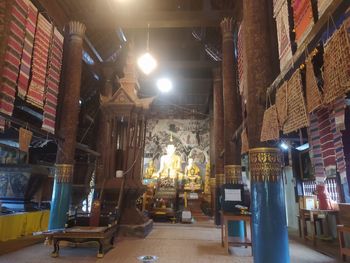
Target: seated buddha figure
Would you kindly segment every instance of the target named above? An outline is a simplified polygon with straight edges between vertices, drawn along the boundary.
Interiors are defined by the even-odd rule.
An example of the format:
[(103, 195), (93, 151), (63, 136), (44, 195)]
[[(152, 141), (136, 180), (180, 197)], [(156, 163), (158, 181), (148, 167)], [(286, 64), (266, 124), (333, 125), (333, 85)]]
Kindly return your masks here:
[(180, 177), (181, 175), (181, 160), (179, 156), (175, 154), (176, 147), (172, 144), (171, 144), (167, 146), (165, 155), (161, 156), (160, 163), (160, 167), (159, 171), (155, 174), (154, 174), (153, 178), (157, 178), (161, 179), (165, 178), (176, 179)]
[(156, 168), (154, 164), (154, 161), (152, 160), (150, 160), (148, 164), (148, 166), (145, 171), (144, 175), (144, 179), (148, 179), (152, 178), (152, 177), (156, 172)]
[(202, 179), (200, 175), (200, 170), (198, 166), (194, 163), (192, 158), (189, 158), (188, 160), (188, 164), (185, 169), (185, 182), (184, 189), (193, 191), (196, 190), (200, 190), (202, 187)]

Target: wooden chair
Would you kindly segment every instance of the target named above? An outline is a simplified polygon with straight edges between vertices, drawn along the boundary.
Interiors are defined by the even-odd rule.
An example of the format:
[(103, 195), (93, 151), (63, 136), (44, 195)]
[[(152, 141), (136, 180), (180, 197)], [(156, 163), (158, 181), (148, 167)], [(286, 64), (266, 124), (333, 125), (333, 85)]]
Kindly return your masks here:
[(346, 256), (350, 256), (350, 248), (347, 248), (345, 245), (344, 233), (349, 233), (350, 235), (350, 204), (339, 204), (339, 213), (340, 225), (337, 225), (338, 236), (339, 240), (340, 251), (340, 255), (343, 261), (346, 261)]

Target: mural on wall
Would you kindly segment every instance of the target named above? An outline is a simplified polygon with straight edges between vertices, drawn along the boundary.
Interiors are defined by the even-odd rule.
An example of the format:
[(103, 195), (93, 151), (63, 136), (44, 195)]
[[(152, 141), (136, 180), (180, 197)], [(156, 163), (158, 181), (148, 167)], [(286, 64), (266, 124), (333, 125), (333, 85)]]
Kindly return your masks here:
[[(204, 178), (206, 165), (209, 161), (209, 120), (203, 120), (164, 119), (158, 120), (150, 119), (147, 124), (146, 135), (144, 161), (144, 170), (145, 172), (150, 161), (153, 161), (155, 167), (158, 172), (160, 165), (160, 159), (162, 155), (166, 154), (166, 148), (168, 144), (174, 144), (176, 148), (176, 153), (181, 159), (182, 172), (184, 170), (189, 158), (192, 158), (194, 163), (200, 168), (202, 177)], [(169, 141), (172, 136), (172, 143)]]

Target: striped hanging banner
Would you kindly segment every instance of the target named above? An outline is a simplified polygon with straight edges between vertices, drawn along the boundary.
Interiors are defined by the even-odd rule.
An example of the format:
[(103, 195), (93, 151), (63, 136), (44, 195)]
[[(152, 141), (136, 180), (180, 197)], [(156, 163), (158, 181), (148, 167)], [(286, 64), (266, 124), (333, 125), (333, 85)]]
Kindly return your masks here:
[[(346, 165), (344, 153), (344, 149), (341, 130), (340, 132), (339, 119), (340, 119), (344, 120), (345, 116), (345, 99), (343, 98), (338, 98), (333, 104), (332, 106), (330, 119), (331, 121), (331, 129), (332, 129), (335, 152), (336, 163), (337, 167), (337, 171), (339, 172), (342, 183), (346, 182)], [(345, 123), (343, 123), (340, 127), (344, 127)], [(343, 117), (340, 116), (343, 115)]]
[(5, 48), (3, 56), (3, 63), (1, 71), (0, 94), (0, 112), (4, 113), (8, 115), (12, 115), (17, 86), (17, 81), (19, 73), (20, 61), (22, 53), (25, 35), (25, 26), (28, 8), (24, 0), (14, 0), (9, 6), (10, 11), (9, 14), (9, 20), (5, 22), (5, 31), (4, 38)]
[[(4, 42), (5, 36), (5, 30), (6, 12), (6, 0), (0, 0), (0, 72), (1, 72), (3, 61), (5, 44)], [(0, 118), (0, 132), (3, 132), (5, 129), (5, 119), (1, 117)]]
[(62, 58), (63, 52), (63, 46), (64, 38), (58, 30), (55, 27), (50, 51), (49, 60), (48, 72), (46, 80), (45, 93), (44, 116), (42, 127), (42, 129), (52, 133), (56, 132), (55, 131), (55, 123), (57, 102), (57, 98), (59, 90), (59, 85), (61, 69)]
[(334, 139), (333, 134), (331, 128), (330, 114), (328, 108), (324, 108), (317, 111), (318, 125), (319, 130), (321, 147), (324, 165), (326, 173), (327, 176), (331, 171), (336, 169), (336, 161), (335, 156)]
[(294, 27), (295, 35), (295, 39), (299, 47), (303, 41), (305, 37), (310, 31), (314, 23), (312, 9), (311, 0), (292, 0), (293, 13)]
[(18, 93), (17, 93), (20, 98), (24, 99), (27, 93), (28, 86), (30, 73), (32, 56), (33, 50), (34, 38), (36, 27), (37, 18), (38, 12), (37, 8), (28, 0), (24, 0), (28, 3), (28, 14), (26, 23), (25, 42), (24, 40), (23, 52), (22, 56), (19, 76), (18, 83)]
[(243, 22), (242, 22), (239, 27), (238, 31), (237, 46), (237, 59), (238, 69), (239, 87), (240, 93), (245, 99), (246, 97), (246, 95), (244, 89), (244, 83), (243, 79), (244, 75), (243, 73), (244, 71), (243, 67), (244, 65), (243, 60), (244, 62), (243, 53), (244, 49), (243, 40)]
[(43, 108), (44, 100), (45, 82), (47, 71), (48, 56), (50, 44), (52, 33), (52, 25), (39, 13), (38, 19), (34, 42), (33, 60), (32, 71), (32, 78), (29, 87), (26, 99), (29, 103), (40, 108)]
[(323, 163), (321, 145), (320, 140), (320, 136), (318, 126), (318, 119), (316, 113), (312, 113), (308, 116), (310, 116), (310, 126), (308, 129), (310, 149), (310, 155), (313, 166), (314, 167), (315, 177), (325, 177), (324, 171), (324, 167)]

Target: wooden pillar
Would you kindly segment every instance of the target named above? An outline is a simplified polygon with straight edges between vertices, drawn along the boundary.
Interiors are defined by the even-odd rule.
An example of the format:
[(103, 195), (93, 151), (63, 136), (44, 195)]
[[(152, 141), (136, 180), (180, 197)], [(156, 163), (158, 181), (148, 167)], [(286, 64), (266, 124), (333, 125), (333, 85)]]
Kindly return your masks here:
[(226, 183), (236, 183), (241, 182), (241, 157), (240, 146), (238, 142), (232, 142), (232, 136), (241, 124), (242, 120), (241, 106), (239, 90), (237, 79), (237, 60), (235, 59), (234, 48), (234, 40), (232, 18), (224, 18), (220, 24), (222, 32), (222, 68), (223, 90), (224, 121), (225, 154), (224, 155), (225, 177)]
[(263, 148), (264, 144), (260, 142), (260, 136), (265, 105), (266, 91), (267, 87), (272, 83), (275, 77), (274, 60), (276, 51), (271, 48), (276, 45), (272, 42), (277, 37), (271, 38), (271, 27), (273, 18), (272, 13), (272, 0), (243, 0), (244, 34), (246, 74), (248, 96), (247, 101), (247, 125), (248, 139), (250, 148), (249, 155), (249, 168), (251, 176), (251, 195), (252, 229), (253, 249), (254, 263), (258, 263), (269, 262), (269, 263), (290, 262), (289, 256), (284, 194), (281, 173), (281, 156), (279, 150), (275, 148)]
[[(223, 90), (224, 122), (225, 153), (224, 156), (224, 165), (225, 183), (242, 183), (241, 162), (241, 150), (238, 141), (232, 142), (232, 136), (241, 124), (242, 120), (239, 89), (237, 78), (237, 61), (234, 52), (234, 39), (232, 18), (225, 18), (221, 21), (222, 41), (222, 68)], [(244, 238), (244, 222), (242, 221), (229, 222), (229, 228), (230, 236), (234, 236)]]
[[(214, 140), (215, 170), (215, 190), (213, 194), (215, 197), (215, 205), (214, 209), (215, 217), (215, 224), (218, 225), (220, 224), (219, 211), (219, 200), (218, 196), (219, 192), (219, 189), (224, 182), (224, 160), (222, 154), (224, 150), (224, 125), (223, 98), (221, 70), (217, 68), (213, 70), (213, 98), (214, 134), (215, 142)], [(214, 188), (213, 182), (211, 187)]]
[(66, 59), (64, 82), (65, 92), (63, 99), (63, 103), (59, 130), (59, 134), (64, 140), (59, 142), (56, 164), (56, 170), (50, 215), (49, 229), (63, 228), (66, 222), (66, 215), (68, 211), (71, 193), (71, 188), (73, 173), (76, 144), (76, 138), (78, 125), (80, 89), (81, 84), (83, 40), (86, 28), (84, 24), (76, 21), (72, 21), (67, 25), (68, 37), (64, 41), (68, 41)]

